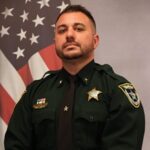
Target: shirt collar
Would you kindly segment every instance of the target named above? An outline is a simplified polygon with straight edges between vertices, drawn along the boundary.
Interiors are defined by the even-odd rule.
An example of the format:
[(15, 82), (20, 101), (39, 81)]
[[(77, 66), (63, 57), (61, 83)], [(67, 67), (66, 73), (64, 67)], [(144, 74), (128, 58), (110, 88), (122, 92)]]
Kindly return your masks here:
[(63, 68), (62, 68), (59, 73), (59, 78), (57, 79), (59, 79), (58, 83), (58, 87), (60, 87), (65, 83), (63, 82), (67, 82), (65, 81), (69, 82), (69, 78), (74, 78), (76, 77), (70, 74)]
[(82, 80), (85, 85), (87, 85), (91, 79), (95, 69), (94, 70), (95, 66), (95, 63), (93, 59), (91, 62), (90, 62), (79, 71), (78, 75), (81, 80)]
[[(93, 60), (90, 62), (85, 66), (81, 69), (77, 75), (75, 75), (77, 79), (77, 80), (81, 80), (85, 86), (86, 85), (87, 85), (91, 79), (94, 72), (95, 64), (94, 60)], [(60, 72), (60, 76), (59, 85), (61, 85), (62, 84), (64, 80), (68, 80), (69, 76), (71, 76), (63, 67), (62, 70)]]

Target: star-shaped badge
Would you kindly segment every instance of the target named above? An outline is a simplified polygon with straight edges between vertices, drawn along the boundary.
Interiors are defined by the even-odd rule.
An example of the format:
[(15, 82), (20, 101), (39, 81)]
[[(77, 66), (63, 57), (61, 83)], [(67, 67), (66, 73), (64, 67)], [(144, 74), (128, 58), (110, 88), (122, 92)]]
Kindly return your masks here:
[(90, 99), (96, 99), (94, 100), (99, 101), (98, 96), (101, 92), (102, 93), (101, 91), (97, 90), (95, 89), (97, 88), (94, 88), (88, 92), (88, 101), (92, 100)]
[(68, 106), (65, 106), (64, 109), (65, 112), (67, 112), (69, 108)]

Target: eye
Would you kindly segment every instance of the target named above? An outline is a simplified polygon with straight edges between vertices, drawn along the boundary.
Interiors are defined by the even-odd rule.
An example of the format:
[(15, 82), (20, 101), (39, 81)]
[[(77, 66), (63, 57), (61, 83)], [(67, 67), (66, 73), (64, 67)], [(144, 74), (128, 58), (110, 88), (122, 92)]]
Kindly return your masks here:
[(84, 31), (86, 29), (82, 26), (80, 25), (76, 25), (78, 26), (75, 26), (75, 31), (80, 32)]
[(75, 27), (75, 30), (78, 32), (84, 31), (85, 30), (81, 27)]
[(80, 32), (85, 30), (84, 29), (80, 27), (78, 27), (77, 26), (76, 31)]
[(64, 27), (60, 27), (57, 31), (58, 34), (62, 34), (66, 32), (64, 31), (68, 30)]

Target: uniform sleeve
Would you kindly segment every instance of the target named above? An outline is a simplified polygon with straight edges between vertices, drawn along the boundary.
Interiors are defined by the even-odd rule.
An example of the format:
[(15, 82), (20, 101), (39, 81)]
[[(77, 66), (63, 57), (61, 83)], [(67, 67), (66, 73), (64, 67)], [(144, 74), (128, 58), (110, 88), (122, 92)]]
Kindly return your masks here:
[(117, 85), (114, 89), (111, 96), (109, 112), (109, 116), (106, 122), (103, 133), (102, 138), (102, 150), (142, 150), (142, 145), (144, 132), (145, 126), (145, 121), (143, 108), (141, 103), (132, 84), (128, 83), (125, 84)]
[(5, 146), (5, 150), (32, 150), (31, 144), (32, 142), (32, 133), (31, 116), (31, 108), (29, 102), (29, 94), (27, 91), (22, 97), (18, 103), (17, 104), (15, 108), (11, 118), (9, 122), (7, 130), (5, 136), (4, 144)]

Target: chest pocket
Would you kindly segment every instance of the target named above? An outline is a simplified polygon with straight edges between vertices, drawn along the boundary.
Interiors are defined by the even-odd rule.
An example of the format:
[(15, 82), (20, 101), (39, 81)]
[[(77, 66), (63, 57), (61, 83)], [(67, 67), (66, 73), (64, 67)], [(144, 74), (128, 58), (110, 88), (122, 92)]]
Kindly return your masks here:
[(40, 148), (44, 148), (44, 146), (52, 147), (50, 146), (54, 145), (54, 137), (56, 133), (55, 129), (56, 125), (56, 117), (55, 113), (56, 114), (54, 110), (41, 109), (39, 110), (33, 110), (32, 117), (33, 130), (35, 143), (36, 143), (35, 147)]
[(40, 109), (38, 110), (33, 110), (32, 116), (32, 120), (33, 124), (36, 123), (34, 124), (38, 124), (46, 120), (50, 120), (48, 121), (52, 120), (50, 121), (55, 120), (55, 111), (53, 110), (44, 109)]
[(88, 121), (89, 122), (102, 122), (106, 119), (107, 113), (105, 112), (100, 111), (96, 110), (84, 110), (76, 114), (75, 118), (77, 119), (81, 118), (79, 119), (84, 119)]
[(102, 134), (103, 129), (106, 121), (107, 116), (107, 112), (106, 111), (96, 110), (91, 110), (83, 109), (82, 111), (78, 112), (75, 113), (74, 120), (75, 124), (74, 122), (75, 133), (74, 133), (76, 140), (77, 138), (79, 142), (80, 140), (80, 146), (81, 144), (84, 148), (85, 144), (87, 147), (85, 148), (88, 148), (88, 144), (90, 143), (89, 147), (90, 146), (92, 145), (94, 148), (97, 144), (95, 143), (99, 143), (100, 138)]
[(77, 126), (82, 126), (83, 129), (84, 127), (85, 131), (87, 127), (87, 130), (91, 130), (91, 133), (93, 129), (93, 133), (95, 132), (99, 133), (97, 132), (100, 131), (104, 124), (106, 120), (108, 114), (107, 113), (107, 112), (95, 110), (84, 110), (84, 111), (76, 113), (74, 118), (76, 123), (79, 125)]

